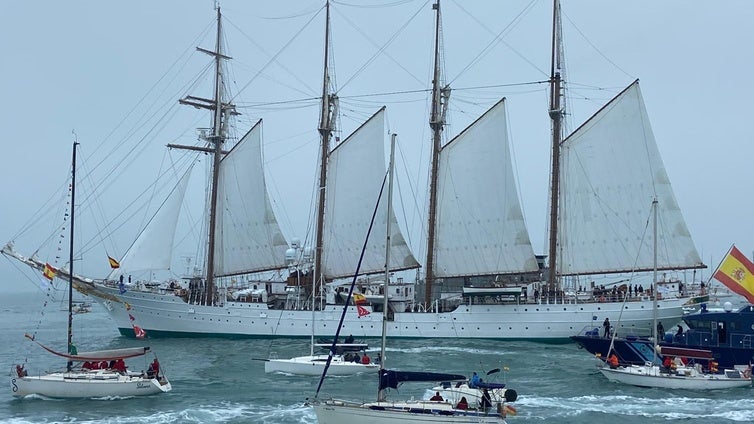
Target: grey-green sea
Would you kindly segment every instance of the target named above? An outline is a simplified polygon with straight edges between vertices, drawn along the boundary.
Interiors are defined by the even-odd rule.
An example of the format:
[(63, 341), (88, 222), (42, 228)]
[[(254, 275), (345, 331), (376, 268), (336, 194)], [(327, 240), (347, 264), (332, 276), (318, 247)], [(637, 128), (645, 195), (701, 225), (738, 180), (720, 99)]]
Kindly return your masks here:
[[(14, 364), (27, 360), (29, 370), (61, 368), (64, 364), (24, 338), (24, 333), (32, 332), (53, 347), (65, 347), (67, 314), (63, 303), (54, 300), (41, 310), (39, 294), (21, 295), (12, 294), (0, 297), (0, 360), (6, 380), (0, 395), (0, 422), (12, 423), (317, 423), (316, 417), (305, 401), (315, 395), (319, 378), (265, 373), (263, 359), (272, 356), (289, 357), (309, 354), (309, 339), (192, 339), (184, 338), (135, 340), (121, 336), (102, 307), (95, 302), (91, 313), (74, 315), (75, 342), (80, 350), (128, 347), (147, 344), (157, 353), (174, 389), (168, 393), (149, 397), (105, 399), (55, 400), (35, 396), (19, 399), (12, 398), (8, 376)], [(510, 424), (536, 422), (559, 423), (661, 423), (677, 421), (692, 423), (754, 422), (754, 392), (749, 388), (709, 392), (695, 391), (667, 391), (610, 384), (596, 369), (596, 359), (573, 344), (557, 345), (518, 341), (447, 339), (388, 340), (387, 359), (392, 368), (469, 374), (499, 368), (504, 371), (489, 377), (517, 391), (516, 415), (508, 418)], [(374, 400), (376, 396), (376, 374), (326, 378), (320, 397), (332, 396), (355, 400)], [(426, 395), (431, 387), (411, 382), (390, 393), (392, 397), (418, 398)], [(368, 340), (371, 348), (378, 349), (379, 339)]]

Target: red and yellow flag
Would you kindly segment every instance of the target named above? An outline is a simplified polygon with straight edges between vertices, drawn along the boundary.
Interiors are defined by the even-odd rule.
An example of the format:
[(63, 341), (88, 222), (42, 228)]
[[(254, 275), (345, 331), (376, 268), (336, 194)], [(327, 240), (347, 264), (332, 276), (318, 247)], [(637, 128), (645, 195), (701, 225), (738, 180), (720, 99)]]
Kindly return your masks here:
[(353, 296), (353, 300), (356, 305), (367, 303), (367, 301), (366, 297), (362, 294), (358, 293), (354, 293)]
[(118, 261), (108, 255), (108, 257), (109, 265), (110, 265), (112, 269), (116, 269), (120, 268), (120, 265)]
[(51, 281), (53, 280), (57, 272), (57, 270), (48, 263), (46, 263), (44, 267), (43, 272), (44, 277)]
[(714, 278), (721, 282), (732, 291), (746, 298), (749, 303), (754, 303), (754, 264), (741, 252), (733, 245), (715, 273)]

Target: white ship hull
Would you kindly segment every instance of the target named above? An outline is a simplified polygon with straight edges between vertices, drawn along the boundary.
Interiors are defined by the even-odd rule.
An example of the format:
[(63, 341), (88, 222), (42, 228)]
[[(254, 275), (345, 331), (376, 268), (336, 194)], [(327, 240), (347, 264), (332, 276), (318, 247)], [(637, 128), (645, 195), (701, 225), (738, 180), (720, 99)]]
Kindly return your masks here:
[(18, 397), (34, 394), (54, 398), (81, 398), (104, 397), (125, 397), (151, 395), (171, 391), (171, 384), (166, 381), (162, 383), (156, 379), (152, 379), (136, 376), (121, 375), (110, 372), (58, 372), (44, 375), (18, 377), (13, 375), (10, 382), (12, 395)]
[[(314, 356), (305, 356), (288, 359), (270, 359), (265, 362), (265, 373), (280, 372), (299, 375), (322, 376), (328, 355), (316, 355)], [(335, 355), (332, 360), (327, 373), (329, 375), (341, 376), (344, 375), (353, 375), (366, 372), (377, 372), (379, 369), (379, 365), (371, 363), (365, 364), (344, 361), (341, 355)]]
[[(621, 325), (615, 330), (620, 334), (649, 335), (652, 327), (652, 301), (555, 304), (485, 304), (462, 305), (451, 312), (396, 312), (388, 324), (387, 332), (391, 338), (466, 338), (568, 342), (570, 337), (588, 327), (601, 328), (605, 318)], [(99, 298), (123, 335), (134, 336), (129, 314), (135, 318), (135, 324), (144, 329), (150, 337), (310, 337), (312, 333), (312, 311), (271, 309), (265, 303), (229, 302), (222, 306), (208, 306), (187, 304), (182, 298), (169, 292), (163, 293), (128, 291), (122, 294), (115, 288), (97, 285), (99, 290), (130, 305), (131, 310), (127, 311), (123, 304)], [(381, 337), (382, 313), (376, 312), (360, 317), (355, 306), (350, 306), (340, 333), (361, 337)], [(323, 337), (334, 337), (342, 311), (342, 305), (327, 305), (323, 310), (315, 312), (313, 332)], [(683, 299), (672, 298), (658, 301), (658, 318), (668, 328), (681, 320)]]
[(503, 416), (495, 411), (487, 413), (476, 411), (461, 412), (454, 410), (449, 403), (424, 401), (408, 402), (379, 402), (360, 404), (333, 400), (314, 405), (314, 410), (319, 424), (370, 424), (437, 423), (449, 423), (476, 424), (489, 423), (506, 424)]
[(658, 366), (639, 366), (633, 365), (628, 367), (622, 367), (615, 369), (600, 367), (600, 372), (610, 381), (642, 387), (673, 389), (686, 389), (703, 390), (726, 389), (751, 386), (753, 381), (749, 378), (745, 378), (738, 370), (726, 370), (721, 374), (700, 374), (691, 369), (685, 375), (681, 372), (673, 373), (663, 373)]

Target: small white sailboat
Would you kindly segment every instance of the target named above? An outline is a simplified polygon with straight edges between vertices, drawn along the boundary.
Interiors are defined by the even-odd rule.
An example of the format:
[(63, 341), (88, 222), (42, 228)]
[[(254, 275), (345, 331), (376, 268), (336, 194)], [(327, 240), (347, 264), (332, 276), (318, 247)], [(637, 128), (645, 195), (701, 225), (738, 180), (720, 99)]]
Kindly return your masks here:
[[(324, 191), (330, 200), (337, 201), (347, 197), (351, 203), (351, 208), (345, 209), (351, 214), (355, 214), (354, 208), (356, 203), (353, 199), (354, 185), (341, 182), (336, 177), (343, 167), (358, 162), (349, 160), (351, 155), (368, 151), (375, 157), (384, 157), (385, 108), (382, 108), (337, 146), (329, 155), (332, 166), (326, 171), (333, 182)], [(312, 279), (310, 296), (311, 304), (311, 350), (309, 355), (285, 359), (271, 358), (265, 362), (265, 372), (281, 372), (304, 375), (322, 375), (328, 360), (328, 354), (315, 355), (314, 350), (315, 346), (314, 335), (316, 319), (317, 279)], [(380, 367), (372, 361), (366, 353), (339, 353), (335, 351), (329, 362), (329, 375), (349, 375), (367, 372), (376, 372)], [(374, 179), (369, 179), (380, 183), (380, 173), (384, 174), (384, 164), (381, 171), (375, 166)], [(341, 252), (336, 255), (343, 263), (340, 268), (346, 267), (348, 262), (343, 260), (345, 253)], [(317, 275), (317, 264), (332, 264), (332, 262), (315, 261), (314, 275)], [(333, 234), (326, 227), (336, 225), (325, 221), (325, 234)], [(369, 177), (363, 171), (361, 183)], [(344, 208), (332, 205), (330, 209), (339, 210)], [(291, 257), (296, 253), (289, 250), (286, 256)], [(369, 205), (366, 203), (364, 210), (369, 214)], [(374, 260), (375, 265), (366, 268), (371, 271), (378, 262)], [(390, 211), (391, 221), (395, 220)], [(341, 343), (334, 346), (343, 348)], [(365, 300), (366, 296), (358, 295)], [(322, 212), (318, 216), (322, 220)], [(354, 298), (353, 303), (359, 304)], [(344, 222), (342, 218), (339, 222)]]
[[(312, 355), (296, 357), (288, 359), (270, 359), (265, 362), (265, 373), (279, 372), (291, 374), (313, 376), (321, 375), (328, 361), (329, 355), (325, 354), (317, 355)], [(328, 374), (340, 376), (358, 374), (368, 372), (375, 372), (379, 370), (379, 365), (372, 362), (363, 363), (360, 361), (349, 360), (343, 355), (334, 355), (331, 360), (329, 366)]]
[[(657, 353), (662, 351), (658, 345), (657, 315), (655, 304), (654, 315), (654, 359), (642, 365), (628, 364), (621, 366), (618, 362), (616, 356), (611, 356), (609, 351), (605, 361), (598, 369), (609, 381), (643, 387), (674, 389), (696, 389), (700, 390), (723, 389), (751, 386), (752, 382), (750, 365), (745, 369), (724, 369), (721, 373), (717, 368), (710, 351), (700, 351), (692, 352), (694, 349), (684, 349), (689, 352), (672, 352), (690, 360), (701, 360), (706, 361), (706, 367), (701, 363), (683, 362), (679, 356), (671, 357), (671, 352), (665, 352), (664, 359), (660, 364)], [(657, 212), (658, 202), (655, 198), (652, 204), (654, 228), (654, 281), (657, 282)]]
[[(72, 323), (74, 311), (74, 303), (72, 299), (73, 283), (74, 243), (76, 153), (77, 142), (74, 141), (70, 190), (70, 252), (68, 268), (68, 324), (67, 343), (68, 349), (67, 353), (58, 352), (34, 340), (34, 336), (25, 335), (49, 352), (68, 360), (66, 370), (37, 374), (29, 373), (24, 364), (19, 364), (11, 371), (10, 380), (11, 395), (20, 397), (32, 394), (55, 398), (80, 398), (122, 396), (141, 396), (168, 392), (173, 388), (160, 368), (156, 356), (147, 374), (127, 371), (124, 359), (146, 355), (149, 351), (149, 347), (143, 347), (85, 352), (78, 353), (72, 340)], [(47, 264), (44, 273), (45, 277), (51, 281), (55, 278), (57, 270)]]

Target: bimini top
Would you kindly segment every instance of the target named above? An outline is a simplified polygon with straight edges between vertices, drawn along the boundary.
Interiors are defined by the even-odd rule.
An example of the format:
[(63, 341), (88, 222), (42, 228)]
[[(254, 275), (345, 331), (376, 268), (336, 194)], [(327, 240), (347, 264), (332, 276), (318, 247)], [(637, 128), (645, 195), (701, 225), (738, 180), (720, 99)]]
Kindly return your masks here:
[(403, 382), (430, 382), (453, 381), (464, 381), (468, 379), (465, 375), (455, 374), (424, 372), (399, 371), (382, 369), (380, 372), (380, 379), (379, 390), (390, 388), (397, 389), (398, 385)]

